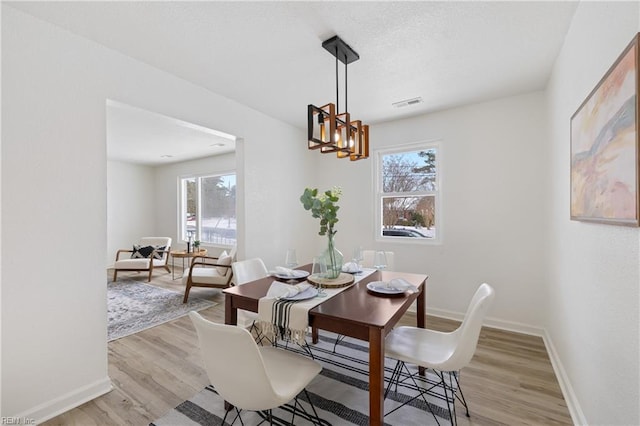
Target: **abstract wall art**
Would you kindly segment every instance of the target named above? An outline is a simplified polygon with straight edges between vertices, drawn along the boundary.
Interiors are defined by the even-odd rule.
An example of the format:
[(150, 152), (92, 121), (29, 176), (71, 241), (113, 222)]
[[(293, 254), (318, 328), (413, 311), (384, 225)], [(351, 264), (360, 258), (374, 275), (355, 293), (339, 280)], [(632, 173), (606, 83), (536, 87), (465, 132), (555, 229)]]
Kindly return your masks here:
[(571, 118), (571, 167), (570, 171), (571, 187), (571, 196), (570, 215), (572, 220), (589, 221), (620, 225), (639, 226), (639, 201), (638, 190), (639, 186), (638, 163), (638, 36), (637, 34)]

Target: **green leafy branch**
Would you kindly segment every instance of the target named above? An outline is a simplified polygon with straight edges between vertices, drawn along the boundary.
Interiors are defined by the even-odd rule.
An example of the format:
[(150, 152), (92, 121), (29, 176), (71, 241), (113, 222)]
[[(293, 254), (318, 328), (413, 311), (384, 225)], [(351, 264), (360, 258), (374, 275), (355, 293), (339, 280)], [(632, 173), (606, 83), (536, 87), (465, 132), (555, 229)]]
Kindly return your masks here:
[(320, 218), (320, 230), (319, 235), (323, 236), (326, 235), (333, 236), (337, 232), (333, 227), (339, 220), (337, 216), (337, 212), (339, 208), (337, 204), (342, 193), (340, 188), (335, 187), (318, 195), (318, 189), (305, 188), (304, 192), (300, 198), (305, 210), (310, 210), (313, 218)]

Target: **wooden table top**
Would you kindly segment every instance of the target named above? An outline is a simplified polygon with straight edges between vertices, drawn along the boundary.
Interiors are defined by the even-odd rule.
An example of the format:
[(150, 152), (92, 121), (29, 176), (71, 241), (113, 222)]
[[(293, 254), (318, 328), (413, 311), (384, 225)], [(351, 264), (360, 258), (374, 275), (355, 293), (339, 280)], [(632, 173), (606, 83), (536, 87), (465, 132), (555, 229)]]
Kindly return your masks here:
[(192, 252), (188, 252), (185, 250), (178, 250), (172, 251), (170, 252), (171, 256), (176, 257), (187, 257), (200, 256), (204, 256), (208, 253), (207, 249), (200, 249), (202, 250)]
[[(386, 271), (376, 271), (334, 297), (329, 298), (309, 311), (311, 316), (331, 317), (346, 322), (367, 326), (384, 327), (395, 320), (399, 312), (404, 313), (406, 306), (414, 302), (419, 294), (385, 295), (376, 295), (366, 289), (366, 284), (373, 281), (388, 281), (395, 278), (402, 278), (421, 290), (428, 277), (427, 275)], [(274, 278), (268, 277), (243, 285), (231, 287), (223, 290), (224, 293), (243, 299), (256, 301), (265, 296)], [(310, 271), (311, 264), (297, 268), (303, 270)]]

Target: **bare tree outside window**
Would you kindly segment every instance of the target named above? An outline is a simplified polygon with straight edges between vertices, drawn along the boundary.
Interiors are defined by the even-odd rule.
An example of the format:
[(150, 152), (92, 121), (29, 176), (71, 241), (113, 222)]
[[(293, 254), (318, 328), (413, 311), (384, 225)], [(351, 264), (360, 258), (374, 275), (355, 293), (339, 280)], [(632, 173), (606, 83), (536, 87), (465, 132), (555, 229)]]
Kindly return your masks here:
[(236, 243), (236, 174), (227, 175), (214, 175), (184, 178), (182, 179), (183, 199), (183, 211), (186, 217), (186, 221), (183, 225), (183, 238), (187, 238), (188, 232), (193, 232), (194, 238), (204, 243), (231, 245)]
[(183, 239), (187, 240), (189, 233), (195, 234), (197, 223), (197, 201), (198, 197), (197, 192), (197, 185), (196, 178), (188, 178), (183, 180), (182, 188), (186, 198), (183, 201), (187, 207), (184, 210), (184, 215), (185, 225), (183, 229)]
[(381, 156), (381, 192), (380, 197), (382, 213), (381, 231), (383, 236), (396, 237), (422, 238), (434, 238), (436, 223), (437, 167), (437, 148), (431, 147), (420, 150), (390, 153)]

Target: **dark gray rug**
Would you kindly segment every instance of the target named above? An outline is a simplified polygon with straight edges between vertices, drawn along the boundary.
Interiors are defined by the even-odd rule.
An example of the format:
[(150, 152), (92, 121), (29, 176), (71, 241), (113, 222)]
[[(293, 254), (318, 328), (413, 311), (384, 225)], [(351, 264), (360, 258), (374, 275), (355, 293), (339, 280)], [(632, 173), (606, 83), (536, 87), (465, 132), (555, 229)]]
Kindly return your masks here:
[(108, 282), (107, 286), (108, 294), (108, 341), (112, 341), (164, 323), (180, 317), (193, 310), (197, 311), (217, 304), (215, 302), (191, 296), (186, 304), (182, 304), (183, 294), (131, 280), (119, 280), (115, 282)]
[[(307, 388), (311, 399), (324, 425), (368, 425), (368, 347), (366, 342), (348, 338), (337, 346), (336, 354), (332, 352), (335, 335), (321, 332), (321, 341), (316, 345), (310, 345), (315, 358), (323, 365), (323, 369)], [(176, 426), (221, 425), (224, 414), (224, 401), (211, 385), (150, 424), (157, 426)], [(419, 398), (385, 417), (385, 425), (409, 426), (442, 425), (450, 425), (450, 421), (445, 400), (440, 396), (441, 392), (435, 391), (425, 400)], [(398, 392), (390, 392), (385, 402), (385, 414), (416, 394), (409, 383), (398, 388)], [(291, 406), (274, 410), (275, 424), (283, 424), (291, 421)], [(259, 424), (262, 419), (258, 413), (242, 411), (242, 421), (246, 426)], [(387, 379), (395, 365), (395, 361), (386, 358), (385, 365)], [(311, 425), (310, 421), (296, 416), (294, 425)], [(302, 394), (300, 400), (305, 409), (311, 412), (306, 399)], [(427, 402), (438, 418), (438, 423), (427, 407)], [(434, 381), (436, 376), (432, 373), (428, 373), (427, 380)], [(233, 411), (227, 418), (226, 424), (231, 424)], [(301, 353), (299, 347), (295, 346), (288, 349)], [(239, 420), (234, 424), (240, 424)]]

